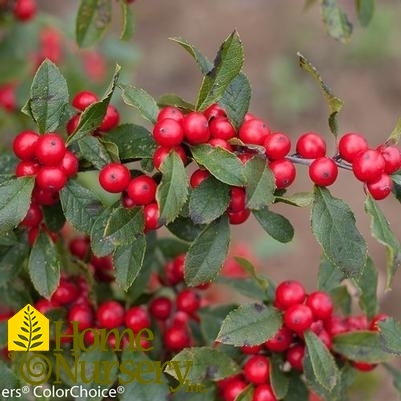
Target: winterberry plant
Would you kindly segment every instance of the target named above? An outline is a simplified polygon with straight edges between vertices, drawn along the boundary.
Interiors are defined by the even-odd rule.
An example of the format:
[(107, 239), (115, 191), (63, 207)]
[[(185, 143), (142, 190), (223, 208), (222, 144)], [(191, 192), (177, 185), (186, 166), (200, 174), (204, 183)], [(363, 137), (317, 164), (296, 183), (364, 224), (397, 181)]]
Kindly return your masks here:
[[(161, 400), (250, 401), (338, 401), (347, 400), (349, 389), (357, 376), (383, 366), (393, 378), (398, 392), (401, 379), (393, 361), (401, 352), (401, 324), (379, 310), (377, 270), (347, 200), (339, 199), (331, 186), (348, 174), (354, 178), (355, 190), (365, 195), (364, 210), (371, 220), (371, 235), (387, 249), (387, 288), (391, 287), (400, 263), (401, 246), (379, 205), (383, 199), (396, 204), (401, 200), (401, 153), (397, 143), (401, 134), (401, 123), (389, 134), (370, 144), (361, 132), (339, 131), (337, 117), (344, 103), (333, 94), (309, 59), (298, 53), (300, 67), (311, 75), (328, 101), (330, 134), (309, 131), (291, 135), (250, 110), (251, 86), (244, 72), (244, 48), (236, 30), (221, 45), (213, 63), (184, 38), (171, 39), (193, 57), (200, 70), (201, 84), (194, 102), (169, 93), (156, 100), (148, 92), (129, 83), (118, 64), (109, 84), (98, 90), (81, 84), (78, 89), (58, 67), (58, 43), (37, 65), (21, 115), (24, 127), (13, 133), (9, 151), (0, 153), (0, 283), (5, 292), (0, 307), (0, 374), (16, 388), (32, 389), (38, 387), (69, 389), (74, 385), (99, 392), (81, 399), (108, 399), (101, 390), (119, 391), (118, 400), (147, 399)], [(290, 277), (276, 284), (256, 265), (239, 255), (233, 259), (231, 253), (232, 229), (241, 230), (253, 219), (273, 239), (286, 244), (293, 240), (295, 228), (284, 214), (286, 208), (310, 208), (310, 229), (322, 252), (315, 289), (307, 290), (303, 283)], [(25, 357), (7, 350), (7, 320), (28, 304), (50, 319), (49, 348), (44, 354), (51, 365), (34, 365), (34, 374), (26, 375)], [(84, 47), (99, 39), (105, 29), (84, 29), (82, 24), (89, 9), (98, 19), (109, 18), (110, 4), (93, 8), (96, 2), (82, 1), (77, 19), (77, 43)], [(102, 361), (107, 379), (86, 380), (85, 374), (72, 374), (74, 360), (82, 365)], [(125, 107), (145, 120), (142, 125), (126, 121)], [(122, 0), (126, 35), (129, 20), (128, 1)], [(0, 103), (12, 113), (17, 113), (13, 101)], [(297, 171), (306, 170), (311, 180), (300, 181)], [(155, 367), (146, 371), (127, 369), (127, 365)], [(220, 285), (230, 288), (230, 299), (221, 295)], [(22, 327), (21, 341), (34, 333)], [(302, 192), (294, 192), (294, 183), (305, 186)], [(264, 271), (270, 273), (269, 260), (264, 260)], [(66, 370), (61, 375), (52, 363)]]

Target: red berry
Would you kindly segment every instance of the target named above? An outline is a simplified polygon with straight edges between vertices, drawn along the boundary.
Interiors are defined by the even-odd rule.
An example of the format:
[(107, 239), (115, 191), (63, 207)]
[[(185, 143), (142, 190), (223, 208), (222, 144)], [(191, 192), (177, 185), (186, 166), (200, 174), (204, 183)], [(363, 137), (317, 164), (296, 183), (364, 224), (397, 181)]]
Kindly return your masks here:
[(141, 175), (132, 179), (129, 183), (127, 189), (127, 193), (129, 197), (133, 200), (136, 205), (145, 205), (150, 203), (154, 201), (156, 195), (157, 185), (153, 178), (145, 175)]
[(68, 178), (74, 176), (78, 171), (79, 167), (79, 163), (78, 159), (74, 153), (68, 150), (66, 150), (65, 154), (60, 164), (60, 165), (65, 172)]
[(289, 138), (286, 134), (280, 132), (276, 132), (271, 134), (266, 137), (264, 141), (265, 153), (267, 157), (271, 160), (278, 160), (282, 159), (289, 153), (291, 146), (291, 142)]
[(183, 120), (182, 125), (187, 142), (192, 145), (200, 144), (205, 143), (209, 140), (210, 134), (208, 122), (207, 118), (203, 114), (199, 112), (190, 112), (189, 114), (185, 115)]
[(78, 294), (78, 290), (77, 286), (73, 283), (62, 277), (58, 286), (51, 298), (51, 302), (55, 304), (61, 305), (65, 305), (71, 303), (77, 298)]
[(111, 300), (102, 303), (98, 308), (96, 312), (96, 315), (99, 326), (108, 329), (118, 328), (124, 322), (124, 318), (125, 314), (124, 309), (122, 305), (116, 301)]
[(300, 282), (292, 280), (287, 280), (289, 281), (284, 281), (279, 284), (276, 289), (275, 294), (275, 299), (280, 307), (280, 309), (284, 310), (294, 305), (303, 303), (305, 299), (306, 295), (305, 289)]
[(311, 310), (315, 319), (319, 319), (324, 320), (330, 317), (333, 311), (333, 302), (329, 294), (325, 292), (321, 291), (317, 291), (310, 293), (306, 301), (306, 304)]
[(40, 136), (36, 144), (35, 154), (37, 158), (43, 165), (50, 166), (54, 166), (60, 164), (66, 152), (66, 148), (64, 140), (56, 133), (47, 133), (47, 134)]
[(13, 12), (16, 18), (21, 21), (27, 21), (31, 19), (35, 16), (37, 9), (36, 1), (34, 0), (16, 0), (15, 3), (14, 7)]
[(309, 159), (314, 159), (325, 156), (326, 152), (326, 144), (323, 138), (318, 134), (313, 132), (309, 132), (300, 136), (297, 141), (296, 146), (296, 151), (301, 157)]
[(31, 131), (27, 130), (28, 131), (23, 131), (16, 136), (13, 141), (13, 149), (14, 153), (19, 159), (28, 161), (34, 159), (37, 144), (40, 137), (36, 132)]
[(262, 355), (254, 355), (248, 359), (243, 368), (245, 378), (250, 382), (254, 384), (261, 384), (265, 383), (269, 381), (270, 365), (269, 359)]
[(214, 147), (220, 147), (230, 152), (234, 151), (232, 147), (226, 140), (218, 138), (213, 138), (208, 141), (208, 144)]
[(165, 265), (165, 275), (166, 281), (168, 285), (175, 285), (183, 281), (184, 279), (185, 254), (181, 254), (177, 256), (176, 256), (173, 261), (169, 262)]
[(377, 364), (368, 363), (366, 362), (362, 362), (352, 361), (352, 366), (356, 369), (362, 372), (367, 372), (371, 371), (376, 368)]
[(207, 119), (209, 121), (214, 118), (221, 117), (226, 117), (226, 113), (224, 109), (216, 103), (215, 103), (211, 105), (203, 112), (203, 113)]
[(364, 151), (368, 149), (368, 144), (365, 138), (361, 135), (357, 133), (350, 132), (342, 136), (338, 144), (338, 148), (340, 156), (346, 161), (352, 163), (356, 155), (360, 152)]
[(236, 132), (235, 129), (230, 122), (226, 117), (216, 117), (211, 120), (209, 124), (210, 134), (212, 138), (216, 138), (226, 140), (226, 141), (236, 136)]
[(79, 322), (78, 327), (79, 331), (82, 331), (93, 326), (94, 320), (94, 316), (93, 312), (91, 308), (88, 304), (76, 304), (71, 307), (68, 313), (67, 322)]
[(385, 321), (385, 320), (390, 317), (386, 314), (382, 313), (381, 314), (375, 315), (371, 321), (369, 328), (372, 331), (378, 332), (380, 331), (380, 327), (378, 325), (379, 322)]
[(245, 152), (238, 154), (238, 157), (240, 161), (244, 164), (246, 163), (255, 156), (255, 155), (256, 154), (251, 151), (247, 152)]
[(338, 174), (338, 168), (335, 162), (331, 158), (327, 157), (321, 157), (314, 160), (309, 167), (309, 175), (311, 179), (316, 185), (324, 187), (328, 186), (333, 184), (337, 178)]
[(369, 328), (369, 323), (366, 315), (360, 315), (356, 316), (349, 316), (345, 318), (345, 322), (347, 326), (348, 331), (368, 330)]
[(305, 352), (305, 346), (303, 345), (295, 345), (288, 349), (288, 350), (286, 354), (286, 358), (289, 363), (290, 363), (291, 367), (300, 372), (304, 371), (303, 370), (303, 363)]
[(40, 169), (40, 164), (36, 162), (28, 160), (22, 160), (17, 164), (16, 168), (15, 173), (17, 177), (28, 176), (35, 176), (38, 172)]
[(248, 385), (245, 381), (239, 378), (234, 378), (236, 379), (229, 380), (229, 384), (225, 385), (222, 393), (224, 401), (233, 401), (237, 398), (239, 394), (243, 392)]
[(200, 298), (199, 294), (195, 291), (191, 289), (185, 289), (183, 290), (177, 294), (176, 301), (177, 309), (186, 313), (191, 314), (195, 313), (199, 308), (200, 306)]
[(295, 179), (296, 175), (296, 170), (294, 165), (291, 161), (284, 159), (280, 160), (274, 161), (269, 164), (269, 168), (270, 168), (275, 178), (275, 184), (278, 189), (283, 189), (291, 185)]
[(171, 147), (173, 148), (163, 146), (159, 146), (155, 151), (153, 155), (153, 163), (155, 168), (159, 170), (160, 170), (160, 167), (170, 152), (175, 152), (181, 159), (184, 165), (188, 164), (187, 163), (187, 156), (183, 147), (181, 146), (177, 146)]
[(178, 108), (171, 106), (168, 106), (164, 107), (160, 110), (157, 118), (157, 122), (161, 121), (165, 119), (172, 119), (178, 122), (182, 121), (184, 117), (184, 115)]
[(188, 330), (185, 326), (172, 326), (165, 331), (163, 335), (163, 342), (168, 350), (176, 352), (190, 346), (191, 339)]
[(46, 205), (50, 206), (56, 204), (59, 200), (59, 194), (58, 190), (44, 189), (35, 186), (32, 195), (32, 200), (41, 205)]
[(142, 306), (134, 306), (126, 311), (125, 318), (125, 325), (129, 328), (135, 333), (136, 333), (145, 328), (149, 328), (151, 325), (151, 321), (147, 310)]
[(34, 227), (38, 226), (41, 222), (43, 218), (43, 215), (42, 210), (39, 205), (35, 203), (31, 203), (31, 204), (24, 218), (20, 223), (21, 226), (28, 228)]
[(276, 334), (264, 343), (265, 347), (272, 352), (282, 352), (288, 349), (292, 342), (293, 338), (293, 332), (285, 326), (282, 326), (276, 333)]
[(381, 146), (376, 150), (379, 150), (385, 161), (385, 171), (383, 171), (387, 174), (391, 174), (395, 172), (401, 168), (401, 155), (400, 151), (397, 147), (393, 146), (389, 146), (385, 147)]
[[(47, 299), (43, 299), (45, 298), (38, 300), (34, 305), (35, 309), (37, 309), (40, 313), (45, 314), (50, 311), (56, 308), (57, 308), (57, 306)], [(12, 316), (13, 314), (9, 315), (11, 316), (7, 316), (7, 318)], [(0, 320), (1, 322), (1, 318)]]
[(42, 166), (36, 176), (36, 185), (40, 188), (46, 190), (54, 191), (58, 191), (62, 189), (65, 185), (67, 181), (67, 177), (63, 168), (58, 167), (48, 166)]
[(270, 129), (268, 125), (264, 121), (257, 118), (255, 118), (243, 122), (239, 129), (238, 136), (241, 141), (246, 144), (254, 144), (263, 146), (264, 142), (266, 138), (270, 133)]
[(249, 346), (245, 345), (245, 346), (240, 347), (242, 353), (245, 354), (250, 355), (259, 354), (262, 349), (262, 347), (261, 345), (257, 345)]
[(277, 401), (277, 399), (274, 394), (272, 387), (268, 384), (264, 383), (257, 386), (256, 387), (254, 391), (252, 401)]
[(367, 150), (359, 153), (355, 156), (353, 160), (352, 167), (355, 177), (359, 180), (365, 182), (374, 182), (379, 180), (384, 171), (385, 167), (385, 161), (383, 157), (378, 150), (368, 149)]
[(311, 309), (307, 306), (302, 304), (298, 304), (290, 307), (285, 311), (284, 316), (284, 321), (286, 326), (297, 333), (301, 333), (306, 330), (310, 327), (313, 321), (313, 315)]
[(244, 209), (237, 212), (234, 212), (228, 211), (229, 223), (233, 225), (238, 225), (243, 223), (249, 218), (251, 213), (249, 209)]
[(149, 304), (149, 313), (154, 317), (157, 319), (161, 320), (165, 320), (169, 318), (172, 311), (173, 304), (169, 297), (161, 296), (160, 297), (154, 298)]
[(83, 237), (76, 237), (71, 239), (69, 243), (69, 250), (72, 255), (81, 260), (85, 260), (87, 258), (90, 248), (90, 242), (89, 237), (85, 236), (81, 236)]
[(325, 328), (331, 337), (344, 333), (348, 331), (348, 328), (346, 322), (342, 318), (338, 316), (332, 315), (332, 316), (325, 320), (324, 324)]
[(232, 187), (230, 193), (230, 202), (228, 208), (229, 212), (239, 212), (245, 209), (246, 205), (246, 193), (244, 188), (240, 187)]
[(15, 86), (12, 84), (6, 84), (1, 86), (0, 87), (0, 108), (2, 108), (10, 112), (15, 111), (17, 106), (16, 103), (16, 95)]
[(108, 104), (107, 108), (106, 113), (101, 124), (99, 128), (100, 131), (109, 131), (116, 127), (119, 123), (120, 119), (120, 116), (118, 110), (113, 106)]
[(66, 128), (67, 134), (70, 135), (74, 133), (77, 128), (79, 124), (80, 116), (82, 115), (78, 114), (75, 114), (67, 123)]
[(192, 174), (190, 178), (190, 184), (192, 188), (196, 188), (198, 186), (205, 180), (210, 177), (210, 175), (209, 171), (201, 169), (196, 169)]
[(77, 109), (81, 111), (83, 111), (89, 106), (94, 103), (98, 101), (98, 99), (97, 95), (92, 92), (88, 91), (79, 91), (74, 97), (72, 101), (72, 105)]
[(162, 146), (171, 148), (180, 145), (184, 138), (184, 132), (181, 123), (180, 123), (173, 119), (168, 118), (158, 121), (153, 128), (153, 136), (156, 143)]
[(149, 232), (150, 231), (155, 230), (160, 227), (159, 217), (160, 219), (159, 207), (157, 203), (155, 201), (144, 206), (143, 213), (144, 211), (145, 225), (145, 229), (144, 227), (145, 232)]
[(100, 170), (99, 177), (99, 182), (103, 189), (111, 193), (118, 193), (124, 191), (128, 187), (131, 178), (129, 169), (124, 165), (120, 163), (109, 163)]

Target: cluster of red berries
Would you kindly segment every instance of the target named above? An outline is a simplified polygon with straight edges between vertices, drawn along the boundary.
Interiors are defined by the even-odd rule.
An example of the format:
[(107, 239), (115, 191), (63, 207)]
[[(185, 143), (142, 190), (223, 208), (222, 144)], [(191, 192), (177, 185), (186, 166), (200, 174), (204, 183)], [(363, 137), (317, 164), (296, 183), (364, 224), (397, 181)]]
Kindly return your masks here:
[[(310, 330), (316, 334), (330, 351), (332, 344), (332, 337), (342, 333), (359, 330), (378, 330), (377, 322), (388, 317), (383, 314), (377, 315), (369, 322), (365, 315), (351, 316), (344, 318), (333, 314), (333, 303), (329, 294), (323, 291), (317, 291), (307, 294), (302, 284), (296, 281), (284, 281), (277, 286), (275, 294), (274, 306), (283, 312), (283, 325), (274, 336), (261, 345), (241, 347), (242, 353), (246, 355), (242, 367), (242, 373), (218, 382), (218, 387), (222, 398), (226, 401), (233, 401), (250, 384), (254, 386), (253, 401), (277, 401), (270, 383), (270, 356), (274, 353), (282, 353), (286, 362), (283, 368), (287, 371), (292, 370), (303, 373), (303, 362), (305, 351), (304, 334), (306, 330)], [(371, 371), (376, 365), (364, 362), (350, 361), (352, 366), (361, 371)]]
[(68, 179), (76, 174), (78, 170), (78, 160), (74, 153), (67, 149), (63, 139), (58, 133), (48, 133), (41, 135), (33, 131), (27, 130), (19, 133), (13, 140), (13, 149), (14, 153), (20, 160), (16, 167), (15, 171), (16, 177), (31, 176), (35, 176), (35, 185), (32, 194), (32, 201), (27, 214), (20, 224), (25, 227), (31, 230), (32, 240), (35, 238), (43, 217), (41, 205), (53, 205), (59, 201), (59, 192), (65, 185)]
[[(81, 114), (85, 109), (94, 103), (98, 102), (99, 100), (98, 96), (94, 93), (90, 91), (81, 91), (76, 94), (72, 100), (72, 105), (78, 112), (68, 121), (66, 129), (67, 129), (67, 134), (69, 135), (73, 134), (78, 126)], [(100, 136), (116, 127), (119, 123), (120, 119), (120, 115), (117, 109), (112, 105), (108, 105), (107, 108), (106, 113), (102, 121), (100, 126), (95, 130), (94, 129), (93, 135)]]
[(12, 0), (10, 1), (5, 1), (0, 4), (0, 11), (5, 10), (11, 12), (17, 21), (26, 22), (32, 20), (36, 14), (37, 10), (37, 5), (36, 0)]

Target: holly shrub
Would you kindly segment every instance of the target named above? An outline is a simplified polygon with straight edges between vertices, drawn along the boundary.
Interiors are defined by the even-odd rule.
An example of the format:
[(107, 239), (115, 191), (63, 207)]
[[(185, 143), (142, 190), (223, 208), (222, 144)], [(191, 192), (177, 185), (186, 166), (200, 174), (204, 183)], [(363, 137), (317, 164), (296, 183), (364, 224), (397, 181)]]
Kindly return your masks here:
[[(130, 83), (124, 73), (133, 60), (114, 66), (113, 76), (106, 52), (83, 49), (100, 40), (111, 18), (112, 1), (81, 0), (76, 20), (76, 44), (53, 20), (36, 15), (35, 0), (19, 0), (0, 3), (3, 22), (0, 52), (6, 54), (19, 37), (23, 51), (1, 62), (0, 105), (8, 132), (0, 156), (0, 283), (1, 287), (0, 332), (0, 392), (2, 399), (157, 400), (345, 401), (358, 372), (369, 372), (382, 363), (400, 393), (401, 377), (393, 358), (401, 353), (401, 324), (380, 311), (377, 296), (378, 274), (350, 207), (328, 188), (342, 175), (351, 174), (355, 180), (355, 191), (365, 191), (364, 209), (371, 220), (371, 235), (387, 249), (387, 288), (391, 286), (401, 259), (401, 247), (379, 205), (386, 196), (401, 202), (401, 154), (397, 144), (401, 131), (401, 123), (378, 143), (369, 143), (361, 132), (339, 132), (336, 119), (343, 105), (308, 59), (299, 53), (299, 64), (318, 85), (330, 108), (328, 122), (337, 151), (329, 154), (325, 143), (331, 139), (314, 132), (305, 132), (293, 143), (287, 134), (250, 110), (251, 86), (244, 72), (244, 48), (236, 30), (223, 41), (213, 62), (183, 38), (171, 38), (189, 54), (200, 69), (201, 85), (193, 103), (171, 93), (156, 100), (149, 93)], [(315, 289), (309, 293), (302, 283), (291, 278), (278, 284), (262, 274), (241, 252), (230, 251), (230, 228), (255, 218), (267, 235), (284, 244), (293, 240), (294, 229), (289, 219), (275, 210), (277, 203), (292, 208), (310, 208), (310, 230), (323, 251)], [(329, 28), (340, 32), (346, 17), (334, 2), (324, 1), (322, 6)], [(132, 32), (134, 4), (120, 0), (123, 17), (122, 38), (128, 38)], [(44, 336), (32, 307), (50, 319), (50, 346), (40, 351)], [(24, 307), (24, 319), (16, 339), (11, 341), (8, 319)], [(308, 169), (310, 179), (301, 193), (290, 190), (299, 169)], [(143, 125), (131, 123), (121, 110), (122, 101), (143, 118)], [(372, 2), (357, 1), (362, 21), (368, 23)], [(231, 297), (221, 295), (214, 282), (231, 287)]]

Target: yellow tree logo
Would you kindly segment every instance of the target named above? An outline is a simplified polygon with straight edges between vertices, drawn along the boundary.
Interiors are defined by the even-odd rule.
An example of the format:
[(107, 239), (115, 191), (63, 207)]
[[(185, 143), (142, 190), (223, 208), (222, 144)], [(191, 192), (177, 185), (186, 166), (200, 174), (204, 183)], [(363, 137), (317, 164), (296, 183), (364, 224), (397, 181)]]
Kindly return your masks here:
[(28, 304), (16, 314), (8, 320), (8, 349), (11, 351), (49, 351), (49, 320), (32, 306)]

